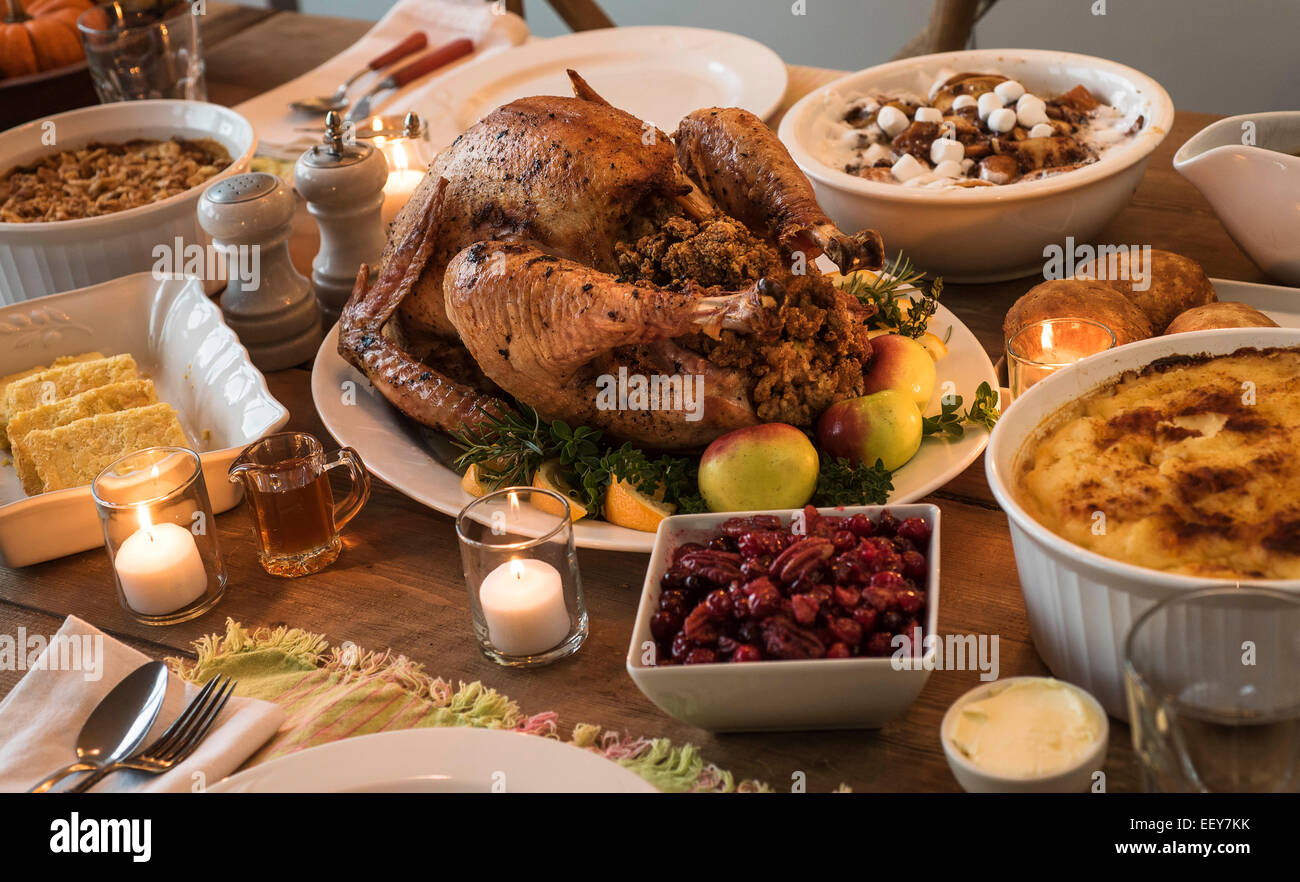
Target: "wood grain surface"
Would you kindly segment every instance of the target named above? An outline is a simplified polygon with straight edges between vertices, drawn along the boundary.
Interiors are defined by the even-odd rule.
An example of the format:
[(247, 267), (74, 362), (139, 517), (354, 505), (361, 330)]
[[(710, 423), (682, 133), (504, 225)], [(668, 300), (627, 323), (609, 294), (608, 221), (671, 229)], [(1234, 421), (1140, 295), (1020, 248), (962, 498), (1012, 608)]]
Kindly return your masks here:
[[(936, 671), (910, 711), (879, 731), (714, 735), (677, 722), (654, 708), (625, 673), (624, 661), (647, 559), (644, 555), (583, 551), (579, 555), (591, 625), (591, 638), (573, 658), (527, 673), (500, 668), (480, 655), (473, 637), (452, 519), (430, 511), (377, 481), (369, 504), (346, 532), (346, 550), (335, 567), (313, 577), (289, 581), (268, 576), (258, 567), (245, 506), (217, 518), (220, 543), (230, 575), (229, 591), (217, 608), (196, 621), (164, 629), (137, 624), (119, 608), (106, 556), (100, 549), (21, 570), (0, 570), (0, 633), (53, 632), (67, 614), (76, 614), (154, 657), (187, 652), (192, 639), (222, 629), (226, 617), (254, 625), (290, 625), (325, 633), (334, 644), (347, 640), (371, 649), (393, 647), (451, 681), (481, 680), (516, 699), (526, 712), (557, 711), (565, 727), (586, 721), (638, 736), (664, 736), (701, 746), (706, 758), (740, 777), (765, 779), (778, 789), (788, 788), (795, 772), (805, 773), (809, 791), (845, 785), (864, 791), (950, 791), (958, 789), (942, 755), (938, 737), (939, 720), (951, 702), (978, 682), (978, 672)], [(929, 498), (943, 509), (941, 632), (998, 635), (1000, 676), (1048, 673), (1031, 643), (1005, 517), (994, 503), (980, 462)], [(346, 47), (368, 28), (361, 22), (211, 4), (204, 28), (211, 99), (231, 104), (290, 79)], [(1154, 157), (1132, 202), (1097, 240), (1176, 250), (1199, 260), (1211, 275), (1253, 281), (1263, 277), (1229, 239), (1206, 202), (1169, 165), (1174, 149), (1213, 117), (1183, 113)], [(1035, 282), (1026, 279), (984, 286), (948, 286), (943, 301), (972, 329), (995, 360), (1001, 354), (1000, 321), (1011, 302)], [(291, 410), (291, 427), (311, 431), (333, 446), (311, 403), (308, 371), (297, 368), (268, 376), (272, 393)], [(1109, 790), (1133, 790), (1136, 779), (1126, 726), (1113, 722), (1107, 767)], [(295, 242), (295, 259), (305, 267), (314, 248), (308, 224)], [(0, 696), (7, 692), (23, 672), (0, 670)]]

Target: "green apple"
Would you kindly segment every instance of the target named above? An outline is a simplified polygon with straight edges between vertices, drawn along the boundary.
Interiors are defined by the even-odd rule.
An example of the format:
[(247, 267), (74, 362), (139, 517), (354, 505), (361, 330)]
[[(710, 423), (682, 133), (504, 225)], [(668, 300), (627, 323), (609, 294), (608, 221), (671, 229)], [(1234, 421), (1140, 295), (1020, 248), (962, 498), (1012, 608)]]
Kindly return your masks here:
[(934, 360), (922, 344), (911, 338), (896, 334), (885, 334), (871, 338), (872, 352), (870, 363), (864, 374), (864, 392), (870, 394), (889, 389), (894, 389), (908, 394), (922, 411), (929, 405), (936, 382), (936, 370)]
[(832, 457), (847, 459), (851, 462), (872, 465), (879, 459), (887, 470), (897, 469), (914, 456), (922, 441), (922, 413), (910, 395), (895, 389), (887, 389), (863, 397), (845, 400), (834, 404), (823, 413), (818, 424), (817, 436), (821, 448)]
[(698, 474), (698, 485), (702, 498), (710, 510), (716, 512), (799, 508), (808, 502), (816, 488), (820, 468), (818, 452), (807, 436), (794, 426), (782, 423), (767, 423), (734, 430), (714, 440), (702, 454)]

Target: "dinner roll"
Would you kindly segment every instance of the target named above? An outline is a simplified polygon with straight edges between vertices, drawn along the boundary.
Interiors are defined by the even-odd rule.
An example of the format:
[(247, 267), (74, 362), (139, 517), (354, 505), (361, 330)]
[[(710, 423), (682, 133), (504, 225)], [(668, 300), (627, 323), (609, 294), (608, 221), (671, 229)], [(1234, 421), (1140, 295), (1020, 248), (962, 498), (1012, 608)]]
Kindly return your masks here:
[(1097, 280), (1123, 294), (1149, 317), (1155, 334), (1162, 332), (1176, 316), (1194, 307), (1214, 302), (1217, 298), (1214, 289), (1202, 267), (1192, 259), (1176, 253), (1154, 249), (1150, 251), (1150, 268), (1144, 266), (1143, 252), (1132, 253), (1138, 266), (1130, 268), (1130, 253), (1127, 248), (1112, 256), (1106, 255), (1080, 265), (1075, 272), (1076, 278)]
[(1093, 320), (1105, 325), (1115, 333), (1118, 346), (1153, 336), (1152, 324), (1144, 312), (1117, 291), (1103, 283), (1078, 279), (1059, 279), (1043, 282), (1033, 288), (1013, 304), (1004, 321), (1004, 339), (1008, 339), (1026, 325), (1049, 318), (1079, 318)]
[(1169, 334), (1220, 328), (1277, 327), (1276, 323), (1266, 315), (1249, 305), (1239, 302), (1215, 302), (1190, 309), (1180, 314), (1169, 324), (1164, 333)]

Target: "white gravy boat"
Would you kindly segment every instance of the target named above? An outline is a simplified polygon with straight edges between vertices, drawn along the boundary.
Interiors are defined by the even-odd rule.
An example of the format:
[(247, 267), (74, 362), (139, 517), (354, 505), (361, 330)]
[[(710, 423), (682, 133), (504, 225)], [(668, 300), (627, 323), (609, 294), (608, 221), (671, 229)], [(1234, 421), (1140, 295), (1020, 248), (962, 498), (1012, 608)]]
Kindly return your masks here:
[(1239, 115), (1220, 120), (1201, 130), (1180, 147), (1172, 161), (1176, 170), (1194, 184), (1209, 201), (1231, 237), (1265, 273), (1288, 284), (1300, 286), (1300, 155), (1300, 110)]

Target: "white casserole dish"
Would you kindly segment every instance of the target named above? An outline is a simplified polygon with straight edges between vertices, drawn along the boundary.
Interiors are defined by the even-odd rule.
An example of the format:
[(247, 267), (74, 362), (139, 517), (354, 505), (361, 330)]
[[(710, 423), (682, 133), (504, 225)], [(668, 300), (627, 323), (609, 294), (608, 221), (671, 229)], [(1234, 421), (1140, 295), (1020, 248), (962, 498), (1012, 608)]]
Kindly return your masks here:
[[(802, 171), (811, 179), (819, 204), (846, 232), (872, 227), (881, 233), (889, 251), (904, 251), (919, 268), (954, 282), (988, 282), (1042, 273), (1044, 245), (1063, 244), (1067, 236), (1088, 240), (1126, 205), (1141, 179), (1151, 153), (1167, 135), (1175, 115), (1170, 95), (1154, 80), (1129, 67), (1100, 58), (1051, 50), (987, 49), (934, 54), (894, 61), (851, 74), (812, 92), (794, 105), (782, 120), (778, 133)], [(960, 72), (991, 72), (1017, 79), (1032, 93), (1050, 98), (1080, 84), (1123, 112), (1142, 112), (1145, 126), (1091, 165), (1043, 180), (983, 188), (931, 190), (871, 181), (851, 175), (816, 158), (815, 144), (836, 95), (852, 98), (877, 92), (904, 91), (925, 94), (941, 70)]]
[[(1071, 401), (1130, 370), (1140, 369), (1158, 358), (1174, 355), (1225, 355), (1243, 347), (1262, 348), (1300, 346), (1300, 328), (1251, 328), (1211, 330), (1157, 337), (1133, 343), (1088, 358), (1037, 383), (1008, 408), (993, 431), (984, 461), (989, 486), (1008, 518), (1019, 577), (1035, 647), (1055, 676), (1078, 685), (1096, 697), (1113, 717), (1128, 719), (1123, 676), (1123, 642), (1134, 621), (1153, 604), (1182, 591), (1215, 585), (1236, 585), (1236, 581), (1173, 574), (1128, 564), (1094, 553), (1063, 539), (1033, 519), (1018, 502), (1014, 493), (1016, 463), (1020, 450), (1041, 423)], [(1258, 580), (1251, 583), (1300, 592), (1300, 580)]]
[(91, 142), (118, 143), (133, 139), (210, 138), (224, 145), (233, 160), (230, 166), (199, 186), (152, 204), (97, 217), (52, 222), (0, 223), (0, 305), (78, 288), (153, 269), (158, 260), (153, 250), (161, 245), (173, 250), (178, 236), (185, 245), (196, 244), (206, 247), (211, 240), (197, 224), (196, 208), (203, 190), (216, 180), (247, 171), (258, 141), (250, 122), (234, 111), (214, 104), (186, 100), (158, 99), (115, 103), (81, 108), (23, 124), (0, 134), (0, 174), (56, 151), (75, 149)]
[[(200, 454), (213, 512), (227, 511), (240, 501), (240, 487), (227, 481), (228, 466), (246, 445), (286, 425), (289, 413), (269, 392), (266, 382), (197, 279), (156, 280), (147, 272), (103, 284), (0, 308), (0, 377), (58, 358), (94, 350), (109, 355), (129, 353), (157, 386), (159, 398), (177, 410), (182, 426)], [(0, 467), (0, 566), (20, 567), (97, 547), (104, 541), (89, 485), (27, 497), (11, 464)]]
[[(937, 657), (934, 645), (904, 667), (896, 668), (891, 657), (869, 657), (684, 665), (656, 666), (645, 661), (646, 646), (654, 647), (649, 621), (658, 608), (661, 583), (672, 550), (682, 543), (710, 537), (724, 520), (761, 514), (778, 515), (788, 527), (792, 512), (779, 510), (669, 516), (659, 524), (626, 660), (627, 671), (641, 691), (666, 714), (709, 731), (779, 731), (881, 727), (906, 711), (925, 686)], [(928, 553), (927, 600), (922, 635), (937, 635), (939, 592), (939, 508), (930, 504), (819, 508), (822, 514), (842, 516), (865, 513), (875, 521), (885, 509), (898, 518), (921, 517), (933, 530)]]

